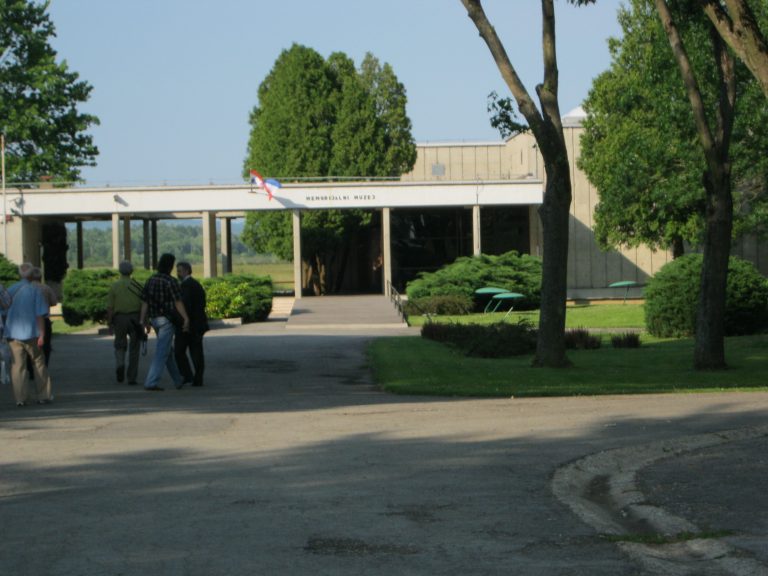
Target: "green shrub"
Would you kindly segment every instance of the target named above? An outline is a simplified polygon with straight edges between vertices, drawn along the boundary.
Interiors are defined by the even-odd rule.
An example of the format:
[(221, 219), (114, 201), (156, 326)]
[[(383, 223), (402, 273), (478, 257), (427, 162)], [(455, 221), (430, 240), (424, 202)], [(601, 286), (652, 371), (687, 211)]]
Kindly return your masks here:
[(540, 304), (541, 259), (513, 251), (498, 256), (482, 255), (475, 257), (461, 257), (452, 263), (433, 273), (421, 273), (417, 279), (409, 283), (406, 291), (409, 299), (417, 302), (427, 297), (452, 295), (474, 299), (474, 310), (482, 310), (487, 302), (487, 298), (476, 298), (475, 290), (489, 286), (493, 286), (524, 294), (525, 298), (515, 301), (515, 308), (521, 310), (538, 308)]
[(566, 349), (576, 349), (580, 350), (593, 349), (597, 349), (601, 347), (602, 341), (599, 336), (591, 335), (586, 328), (581, 327), (565, 331), (565, 345)]
[(405, 305), (405, 311), (407, 315), (421, 315), (426, 314), (449, 315), (465, 315), (470, 313), (473, 309), (474, 304), (472, 298), (464, 295), (456, 294), (450, 295), (436, 295), (407, 301)]
[(529, 322), (522, 320), (516, 324), (502, 322), (486, 325), (450, 323), (430, 323), (423, 325), (421, 333), (422, 337), (457, 347), (467, 356), (494, 358), (522, 355), (532, 353), (536, 346), (536, 330)]
[[(200, 280), (206, 290), (207, 300), (207, 314), (213, 318), (241, 317), (244, 322), (264, 321), (271, 311), (272, 301), (271, 278), (241, 275), (226, 276)], [(111, 286), (119, 277), (119, 273), (112, 269), (92, 269), (88, 270), (70, 270), (63, 282), (62, 311), (63, 318), (66, 323), (73, 326), (80, 326), (87, 320), (99, 323), (106, 322), (107, 297)], [(150, 270), (136, 269), (132, 277), (142, 285), (155, 273)]]
[(101, 323), (106, 321), (107, 298), (111, 284), (115, 282), (120, 276), (116, 270), (110, 269), (99, 269), (81, 270), (73, 269), (65, 276), (62, 287), (62, 316), (67, 325), (76, 326), (82, 325), (86, 320)]
[[(644, 307), (646, 328), (651, 335), (662, 337), (685, 337), (695, 334), (695, 323), (700, 287), (700, 279), (703, 257), (699, 254), (691, 254), (676, 259), (662, 267), (648, 283), (645, 289), (645, 303)], [(756, 333), (768, 327), (768, 283), (752, 264), (737, 257), (730, 257), (726, 299), (725, 330), (727, 335), (739, 335)]]
[(641, 344), (640, 335), (635, 332), (625, 332), (627, 333), (612, 336), (611, 339), (612, 346), (615, 348), (639, 348)]
[(206, 312), (210, 318), (231, 318), (240, 317), (244, 323), (266, 320), (272, 308), (272, 285), (270, 276), (263, 277), (242, 275), (229, 275), (220, 277), (205, 279), (201, 282), (206, 290), (207, 302)]
[(7, 259), (4, 255), (0, 254), (0, 283), (6, 287), (18, 281), (20, 278), (18, 270), (18, 265)]

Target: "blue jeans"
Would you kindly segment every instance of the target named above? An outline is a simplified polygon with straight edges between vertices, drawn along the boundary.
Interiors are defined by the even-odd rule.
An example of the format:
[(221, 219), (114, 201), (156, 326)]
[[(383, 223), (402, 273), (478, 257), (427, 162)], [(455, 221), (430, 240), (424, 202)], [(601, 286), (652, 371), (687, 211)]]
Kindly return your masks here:
[(155, 353), (150, 366), (144, 385), (145, 388), (157, 387), (162, 376), (164, 368), (167, 368), (176, 388), (182, 385), (183, 379), (181, 374), (176, 364), (172, 347), (175, 329), (173, 325), (166, 317), (160, 316), (151, 319), (151, 323), (157, 335), (157, 341)]

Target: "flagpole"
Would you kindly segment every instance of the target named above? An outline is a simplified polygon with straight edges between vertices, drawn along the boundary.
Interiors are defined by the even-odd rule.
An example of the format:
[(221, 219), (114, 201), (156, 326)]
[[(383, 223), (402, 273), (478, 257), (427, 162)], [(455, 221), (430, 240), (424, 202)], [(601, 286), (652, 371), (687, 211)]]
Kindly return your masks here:
[(7, 215), (6, 192), (5, 165), (5, 139), (4, 134), (0, 134), (0, 143), (1, 167), (2, 191), (3, 213), (3, 256), (7, 257)]

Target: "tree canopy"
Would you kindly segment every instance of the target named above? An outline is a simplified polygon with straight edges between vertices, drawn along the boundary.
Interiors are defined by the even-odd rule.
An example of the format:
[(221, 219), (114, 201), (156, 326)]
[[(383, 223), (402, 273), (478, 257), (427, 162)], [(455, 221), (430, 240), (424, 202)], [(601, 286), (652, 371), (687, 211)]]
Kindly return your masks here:
[(6, 139), (6, 180), (13, 182), (36, 182), (46, 175), (55, 181), (74, 181), (80, 178), (80, 167), (94, 165), (98, 151), (87, 131), (90, 126), (98, 124), (96, 116), (79, 112), (77, 107), (88, 100), (92, 87), (68, 67), (66, 61), (57, 62), (57, 54), (50, 44), (50, 40), (55, 34), (55, 28), (47, 13), (47, 3), (40, 4), (27, 0), (0, 0), (0, 130)]
[[(598, 242), (604, 248), (645, 244), (653, 248), (672, 248), (676, 256), (682, 254), (684, 243), (699, 245), (702, 239), (705, 196), (702, 175), (706, 169), (706, 161), (697, 137), (692, 111), (665, 33), (649, 0), (632, 0), (618, 12), (623, 38), (610, 40), (611, 67), (596, 79), (584, 106), (587, 113), (579, 165), (597, 188), (600, 200), (595, 213), (595, 231)], [(768, 180), (768, 164), (764, 150), (768, 149), (768, 108), (757, 83), (744, 67), (739, 67), (737, 78), (737, 109), (732, 148), (733, 168), (737, 205), (742, 216), (737, 227), (738, 232), (759, 230), (766, 210), (764, 194)], [(686, 20), (683, 30), (689, 55), (697, 71), (704, 96), (712, 110), (717, 99), (717, 70), (712, 59), (708, 26), (702, 18)]]
[[(333, 53), (326, 59), (309, 47), (296, 44), (282, 52), (258, 89), (258, 103), (250, 115), (251, 132), (243, 172), (246, 177), (251, 169), (287, 181), (304, 178), (397, 177), (411, 169), (416, 160), (416, 151), (411, 132), (411, 123), (406, 113), (406, 92), (389, 65), (383, 65), (371, 54), (366, 55), (359, 69), (349, 57), (342, 53)], [(344, 254), (338, 250), (349, 237), (370, 223), (371, 213), (359, 210), (337, 211), (307, 211), (302, 214), (303, 257), (311, 266), (315, 292), (333, 291), (335, 287), (328, 277), (330, 268), (343, 266)], [(284, 259), (293, 260), (291, 222), (289, 212), (249, 213), (243, 235), (245, 242), (259, 253), (272, 253)]]

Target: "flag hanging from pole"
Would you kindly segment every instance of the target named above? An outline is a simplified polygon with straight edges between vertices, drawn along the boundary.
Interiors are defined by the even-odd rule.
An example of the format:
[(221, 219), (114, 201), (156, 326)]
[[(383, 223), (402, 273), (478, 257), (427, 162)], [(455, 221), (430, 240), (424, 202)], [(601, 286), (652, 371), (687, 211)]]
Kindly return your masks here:
[(254, 184), (257, 188), (265, 190), (270, 201), (277, 190), (281, 189), (282, 185), (278, 180), (269, 178), (268, 180), (264, 178), (255, 170), (250, 170), (251, 184)]

